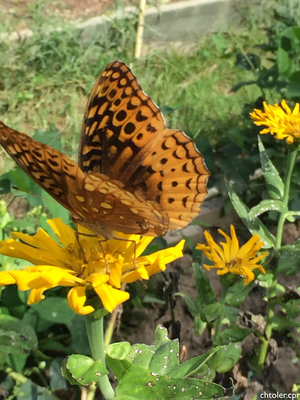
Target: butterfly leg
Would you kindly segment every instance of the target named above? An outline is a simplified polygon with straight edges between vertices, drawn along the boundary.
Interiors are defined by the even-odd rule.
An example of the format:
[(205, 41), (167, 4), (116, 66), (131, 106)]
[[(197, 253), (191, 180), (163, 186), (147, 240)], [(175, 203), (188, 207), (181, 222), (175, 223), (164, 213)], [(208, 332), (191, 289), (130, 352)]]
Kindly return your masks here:
[(107, 239), (101, 239), (103, 240), (98, 240), (98, 242), (100, 246), (102, 253), (105, 263), (106, 269), (106, 273), (109, 274), (109, 270), (108, 263), (106, 256), (106, 254), (102, 244), (102, 242), (107, 242)]
[(81, 274), (82, 275), (83, 275), (85, 267), (87, 263), (87, 261), (85, 257), (85, 253), (81, 243), (79, 239), (79, 235), (84, 235), (84, 234), (78, 231), (78, 228), (76, 223), (76, 228), (75, 235), (77, 242), (81, 251), (84, 264)]
[(130, 239), (120, 238), (115, 236), (111, 237), (116, 240), (122, 241), (129, 242), (133, 243), (134, 247), (134, 256), (133, 260), (134, 268), (137, 269), (136, 259), (136, 255), (137, 245), (135, 240)]

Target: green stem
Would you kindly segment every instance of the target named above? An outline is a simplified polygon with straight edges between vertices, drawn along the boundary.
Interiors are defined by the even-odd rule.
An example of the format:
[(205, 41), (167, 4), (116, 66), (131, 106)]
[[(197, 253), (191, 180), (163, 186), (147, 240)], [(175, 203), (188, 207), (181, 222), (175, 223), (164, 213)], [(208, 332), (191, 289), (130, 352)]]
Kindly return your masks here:
[[(106, 365), (105, 358), (105, 352), (103, 332), (103, 317), (97, 319), (92, 316), (94, 315), (86, 315), (85, 320), (88, 338), (92, 353), (93, 359), (100, 361), (104, 365)], [(114, 391), (110, 383), (107, 375), (102, 376), (97, 385), (99, 387), (102, 394), (105, 400), (112, 400), (115, 396)]]
[[(221, 315), (219, 315), (216, 322), (215, 329), (214, 342), (217, 340), (218, 336), (219, 335), (221, 331), (222, 325), (223, 316)], [(222, 306), (225, 302), (225, 300), (228, 288), (226, 285), (222, 285), (222, 289), (221, 296), (220, 304), (222, 304)]]
[[(290, 188), (292, 173), (295, 163), (298, 151), (298, 149), (297, 148), (290, 151), (290, 147), (287, 162), (287, 168), (285, 177), (284, 188), (284, 195), (282, 200), (284, 205), (288, 207), (289, 196)], [(276, 250), (280, 249), (281, 245), (283, 230), (284, 223), (286, 218), (286, 214), (281, 212), (279, 220), (276, 238), (275, 250)]]
[[(267, 354), (269, 344), (269, 340), (272, 335), (272, 322), (274, 317), (275, 311), (276, 299), (268, 301), (268, 307), (266, 329), (266, 338), (263, 338), (259, 356), (258, 361), (257, 373), (261, 374), (262, 370)], [(289, 147), (289, 152), (287, 160), (287, 168), (284, 183), (284, 193), (282, 201), (287, 210), (288, 205), (292, 172), (294, 167), (298, 151), (297, 148), (292, 150), (291, 151)], [(285, 220), (288, 214), (288, 212), (281, 213), (279, 218), (275, 246), (275, 250), (279, 250), (281, 248), (283, 229)], [(268, 298), (275, 298), (276, 294), (276, 289), (278, 273), (274, 272), (273, 280), (268, 292)]]

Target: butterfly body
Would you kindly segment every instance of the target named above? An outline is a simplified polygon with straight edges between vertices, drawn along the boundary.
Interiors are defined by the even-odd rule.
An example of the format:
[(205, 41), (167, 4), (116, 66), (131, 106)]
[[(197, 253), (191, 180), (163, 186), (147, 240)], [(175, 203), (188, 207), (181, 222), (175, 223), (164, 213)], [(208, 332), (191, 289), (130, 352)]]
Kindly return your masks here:
[(95, 83), (86, 108), (81, 135), (78, 165), (66, 155), (51, 147), (34, 140), (28, 136), (12, 129), (0, 122), (0, 143), (7, 152), (30, 177), (69, 211), (74, 221), (86, 227), (98, 235), (103, 235), (107, 238), (112, 236), (114, 230), (125, 233), (157, 236), (164, 235), (167, 231), (184, 227), (199, 213), (201, 204), (207, 192), (206, 183), (209, 173), (200, 154), (192, 141), (183, 132), (166, 128), (160, 110), (142, 90), (131, 71), (123, 62), (115, 61), (107, 66)]

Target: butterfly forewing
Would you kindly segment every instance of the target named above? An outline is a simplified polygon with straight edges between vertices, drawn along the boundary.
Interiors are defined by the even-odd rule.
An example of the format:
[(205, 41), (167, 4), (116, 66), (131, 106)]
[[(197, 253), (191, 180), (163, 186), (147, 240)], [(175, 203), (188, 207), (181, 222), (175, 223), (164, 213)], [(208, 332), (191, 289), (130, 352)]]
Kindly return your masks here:
[(92, 171), (106, 174), (112, 179), (116, 179), (123, 183), (129, 188), (127, 181), (148, 154), (152, 150), (163, 135), (165, 125), (159, 109), (143, 91), (129, 68), (123, 63), (116, 61), (107, 66), (101, 74), (94, 86), (86, 108), (81, 135), (81, 145), (79, 151), (79, 165), (84, 172)]

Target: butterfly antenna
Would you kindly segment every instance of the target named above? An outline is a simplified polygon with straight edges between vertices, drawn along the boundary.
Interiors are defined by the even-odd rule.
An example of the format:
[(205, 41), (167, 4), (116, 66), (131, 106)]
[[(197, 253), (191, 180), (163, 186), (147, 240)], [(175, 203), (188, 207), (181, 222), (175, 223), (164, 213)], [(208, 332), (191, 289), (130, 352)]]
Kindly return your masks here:
[(39, 198), (45, 200), (57, 203), (57, 201), (53, 199), (47, 198), (33, 193), (25, 190), (23, 189), (21, 189), (15, 186), (12, 186), (13, 189), (23, 192), (28, 194)]

